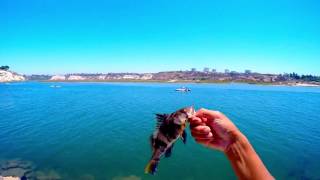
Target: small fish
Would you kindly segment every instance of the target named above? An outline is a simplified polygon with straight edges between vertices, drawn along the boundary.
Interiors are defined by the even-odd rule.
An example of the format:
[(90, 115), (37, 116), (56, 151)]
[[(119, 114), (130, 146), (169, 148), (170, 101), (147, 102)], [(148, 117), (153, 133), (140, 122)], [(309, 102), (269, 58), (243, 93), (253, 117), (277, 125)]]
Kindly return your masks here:
[(145, 173), (154, 174), (157, 170), (157, 166), (160, 160), (163, 155), (166, 157), (170, 157), (174, 143), (180, 137), (185, 144), (187, 135), (185, 131), (187, 120), (194, 115), (195, 111), (193, 107), (187, 107), (179, 110), (173, 113), (169, 114), (156, 114), (157, 123), (155, 132), (150, 136), (150, 141), (152, 149), (152, 155), (151, 159), (145, 168)]

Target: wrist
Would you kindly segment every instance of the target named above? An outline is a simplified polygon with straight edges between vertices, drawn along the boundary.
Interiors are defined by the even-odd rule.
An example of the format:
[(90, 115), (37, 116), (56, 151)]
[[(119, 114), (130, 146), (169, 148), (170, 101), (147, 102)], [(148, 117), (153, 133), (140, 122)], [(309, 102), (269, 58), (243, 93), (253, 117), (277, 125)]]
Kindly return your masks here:
[(233, 142), (228, 146), (224, 152), (227, 157), (229, 160), (239, 179), (274, 179), (267, 169), (266, 168), (246, 137), (239, 131), (238, 131), (233, 134)]
[(235, 149), (239, 149), (246, 150), (250, 149), (251, 146), (247, 138), (238, 130), (237, 130), (230, 133), (231, 138), (231, 142), (230, 143), (226, 148), (224, 152), (226, 155), (230, 155), (230, 153), (233, 153)]

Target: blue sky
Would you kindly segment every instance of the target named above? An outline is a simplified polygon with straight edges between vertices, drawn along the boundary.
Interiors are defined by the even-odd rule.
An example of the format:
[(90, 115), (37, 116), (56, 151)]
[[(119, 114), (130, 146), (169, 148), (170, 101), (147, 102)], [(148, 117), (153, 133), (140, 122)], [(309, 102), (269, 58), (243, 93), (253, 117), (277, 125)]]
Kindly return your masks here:
[(72, 0), (0, 0), (0, 64), (11, 66), (14, 71), (27, 74), (37, 73), (54, 74), (85, 72), (153, 72), (171, 70), (184, 70), (194, 67), (198, 69), (205, 67), (215, 68), (219, 71), (226, 69), (241, 71), (248, 69), (259, 72), (281, 73), (286, 72), (310, 73), (320, 75), (320, 1), (271, 0), (267, 1), (235, 0), (206, 1), (176, 0), (116, 0), (112, 1), (104, 0), (92, 0), (88, 1)]

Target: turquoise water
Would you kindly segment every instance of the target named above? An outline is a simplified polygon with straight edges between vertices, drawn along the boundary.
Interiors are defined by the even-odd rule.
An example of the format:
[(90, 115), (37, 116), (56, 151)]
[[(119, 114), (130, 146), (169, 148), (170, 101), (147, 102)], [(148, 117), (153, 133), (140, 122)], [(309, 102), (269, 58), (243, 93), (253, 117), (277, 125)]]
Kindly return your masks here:
[(159, 113), (171, 112), (184, 106), (193, 105), (197, 108), (204, 107), (221, 111), (231, 118), (234, 122), (249, 139), (264, 162), (273, 175), (279, 179), (320, 179), (320, 88), (284, 87), (235, 84), (214, 85), (210, 84), (187, 84), (193, 91), (189, 93), (178, 93), (173, 90), (183, 84), (139, 83), (54, 83), (62, 88), (51, 88), (52, 83), (22, 83), (0, 84), (0, 159), (7, 160), (18, 158), (31, 161), (36, 165), (37, 170), (54, 170), (64, 179), (186, 179), (234, 179), (235, 176), (227, 160), (222, 153), (207, 149), (195, 143), (188, 132), (188, 140), (186, 146), (180, 141), (176, 143), (171, 159), (163, 159), (160, 163), (158, 172), (155, 176), (145, 175), (143, 169), (151, 155), (148, 139), (149, 134), (153, 131), (155, 122), (154, 113)]

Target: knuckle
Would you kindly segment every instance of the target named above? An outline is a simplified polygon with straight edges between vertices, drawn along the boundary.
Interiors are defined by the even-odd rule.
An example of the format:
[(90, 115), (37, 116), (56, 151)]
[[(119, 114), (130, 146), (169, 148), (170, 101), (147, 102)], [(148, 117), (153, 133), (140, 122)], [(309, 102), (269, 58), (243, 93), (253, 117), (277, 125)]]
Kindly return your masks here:
[(208, 111), (206, 108), (201, 108), (200, 107), (199, 112), (203, 112), (201, 113)]
[(224, 115), (219, 111), (213, 111), (216, 115), (220, 116)]

